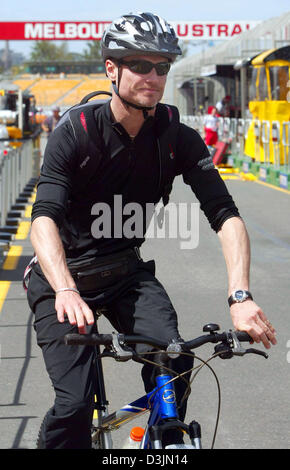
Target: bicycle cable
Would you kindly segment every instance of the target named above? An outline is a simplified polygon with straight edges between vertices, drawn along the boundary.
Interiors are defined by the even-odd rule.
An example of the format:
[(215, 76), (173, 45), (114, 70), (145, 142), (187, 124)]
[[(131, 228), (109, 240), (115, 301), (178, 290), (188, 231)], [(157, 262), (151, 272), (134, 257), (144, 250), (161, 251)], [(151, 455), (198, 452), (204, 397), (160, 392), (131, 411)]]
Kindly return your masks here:
[[(179, 409), (183, 402), (190, 395), (191, 389), (191, 385), (199, 372), (205, 366), (207, 366), (215, 377), (218, 393), (217, 416), (212, 440), (211, 449), (215, 448), (214, 447), (220, 417), (221, 401), (221, 390), (219, 381), (217, 376), (215, 372), (208, 362), (222, 354), (225, 351), (220, 351), (214, 354), (209, 358), (206, 361), (198, 356), (194, 355), (194, 359), (195, 358), (203, 363), (201, 364), (179, 374), (178, 374), (172, 369), (168, 367), (163, 366), (163, 368), (173, 375), (175, 376), (159, 388), (152, 394), (150, 398), (150, 403), (157, 392), (166, 385), (180, 378), (186, 382), (187, 386), (186, 390), (180, 402)], [(145, 362), (158, 367), (160, 365), (153, 361), (140, 357), (140, 356), (145, 355), (152, 355), (160, 353), (162, 351), (153, 351), (149, 352), (139, 353), (138, 355), (141, 361)], [(190, 381), (186, 380), (183, 376), (196, 370), (197, 370)], [(192, 354), (181, 351), (183, 352), (173, 353), (174, 354), (192, 356)]]

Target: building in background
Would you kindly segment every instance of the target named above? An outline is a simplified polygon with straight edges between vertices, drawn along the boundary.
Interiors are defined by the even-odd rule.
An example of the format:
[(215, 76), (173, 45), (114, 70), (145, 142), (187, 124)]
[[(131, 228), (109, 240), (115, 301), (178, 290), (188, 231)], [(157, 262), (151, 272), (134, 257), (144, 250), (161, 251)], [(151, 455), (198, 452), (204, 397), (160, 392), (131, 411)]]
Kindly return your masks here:
[(196, 114), (204, 114), (210, 104), (214, 106), (226, 96), (230, 96), (230, 117), (247, 117), (249, 98), (249, 85), (251, 81), (252, 68), (247, 66), (253, 58), (264, 51), (290, 45), (290, 11), (278, 17), (262, 22), (255, 27), (214, 47), (208, 48), (194, 55), (185, 58), (176, 63), (171, 69), (168, 78), (164, 96), (164, 101), (178, 106), (181, 114), (189, 115)]

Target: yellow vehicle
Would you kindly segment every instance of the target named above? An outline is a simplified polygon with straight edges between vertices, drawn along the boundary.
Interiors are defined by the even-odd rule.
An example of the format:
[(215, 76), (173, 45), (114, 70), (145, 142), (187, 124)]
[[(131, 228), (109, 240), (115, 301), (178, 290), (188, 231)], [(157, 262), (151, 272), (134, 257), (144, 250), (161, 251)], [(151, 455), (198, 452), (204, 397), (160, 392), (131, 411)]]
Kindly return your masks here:
[(249, 87), (249, 110), (252, 116), (253, 121), (248, 130), (245, 146), (244, 153), (258, 162), (265, 163), (272, 163), (278, 165), (282, 165), (286, 163), (282, 140), (283, 130), (283, 122), (290, 122), (290, 46), (286, 46), (278, 49), (273, 49), (265, 51), (252, 59), (250, 65), (252, 72)]

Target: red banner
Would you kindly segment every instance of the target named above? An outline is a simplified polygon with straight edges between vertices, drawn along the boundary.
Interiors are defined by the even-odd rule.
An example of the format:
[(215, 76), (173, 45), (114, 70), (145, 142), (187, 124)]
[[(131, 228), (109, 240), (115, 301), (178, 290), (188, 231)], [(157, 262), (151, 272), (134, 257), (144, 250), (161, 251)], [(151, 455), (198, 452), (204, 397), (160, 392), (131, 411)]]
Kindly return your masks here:
[(238, 35), (258, 25), (261, 21), (221, 21), (215, 22), (203, 21), (199, 22), (187, 21), (171, 22), (174, 28), (178, 37), (184, 40), (198, 40), (202, 39), (207, 40), (229, 40)]
[[(99, 21), (97, 22), (0, 22), (0, 40), (100, 40), (106, 27), (112, 22), (110, 21)], [(173, 21), (172, 24), (178, 37), (184, 40), (198, 40), (202, 39), (209, 40), (224, 40), (229, 39), (257, 25), (260, 21), (235, 21), (211, 22)]]
[(100, 21), (98, 22), (0, 22), (0, 40), (100, 40), (105, 29), (112, 21)]

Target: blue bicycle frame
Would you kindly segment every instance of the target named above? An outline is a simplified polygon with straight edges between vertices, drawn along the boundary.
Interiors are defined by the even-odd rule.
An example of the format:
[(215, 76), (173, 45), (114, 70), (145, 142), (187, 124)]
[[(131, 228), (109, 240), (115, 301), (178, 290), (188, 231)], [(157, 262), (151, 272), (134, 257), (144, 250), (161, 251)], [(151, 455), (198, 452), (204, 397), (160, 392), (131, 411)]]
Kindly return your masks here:
[(174, 386), (172, 382), (172, 376), (168, 375), (161, 375), (156, 377), (156, 387), (149, 393), (126, 405), (119, 410), (103, 417), (99, 422), (98, 429), (102, 430), (105, 434), (109, 430), (116, 429), (125, 423), (127, 423), (143, 413), (150, 411), (150, 415), (142, 442), (140, 446), (142, 449), (150, 448), (149, 439), (149, 432), (150, 427), (157, 424), (162, 420), (171, 418), (172, 419), (178, 419), (178, 414)]
[(99, 444), (104, 449), (108, 449), (112, 448), (111, 431), (118, 428), (124, 424), (141, 415), (149, 411), (150, 413), (144, 436), (140, 445), (140, 449), (158, 448), (162, 448), (162, 444), (161, 439), (163, 431), (171, 428), (182, 428), (189, 436), (192, 444), (189, 448), (201, 448), (200, 435), (200, 425), (193, 420), (188, 426), (179, 421), (173, 377), (162, 368), (162, 364), (164, 359), (160, 358), (160, 369), (155, 378), (156, 386), (152, 391), (138, 399), (126, 405), (117, 411), (108, 414), (108, 404), (106, 397), (104, 378), (99, 346), (95, 346), (96, 356), (95, 366), (97, 375), (96, 392), (96, 400), (95, 407), (98, 411), (97, 426), (93, 423), (92, 438), (92, 442)]
[(144, 449), (149, 448), (149, 435), (148, 431), (150, 427), (157, 424), (160, 420), (172, 418), (178, 419), (178, 414), (175, 395), (174, 386), (172, 382), (171, 383), (172, 377), (169, 375), (161, 375), (156, 377), (156, 387), (148, 396), (149, 404), (153, 396), (153, 405), (148, 423), (144, 437), (141, 445)]

